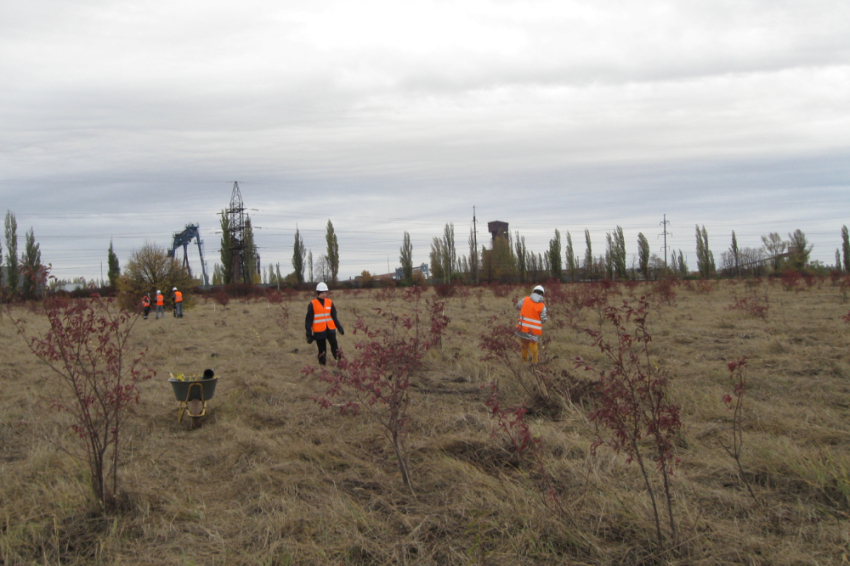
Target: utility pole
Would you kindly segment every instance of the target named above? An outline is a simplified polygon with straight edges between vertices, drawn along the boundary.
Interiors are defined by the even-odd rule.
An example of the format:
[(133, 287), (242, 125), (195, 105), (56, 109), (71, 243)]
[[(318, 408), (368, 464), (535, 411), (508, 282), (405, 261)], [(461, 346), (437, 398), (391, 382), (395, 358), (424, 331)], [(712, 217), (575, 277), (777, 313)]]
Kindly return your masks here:
[(664, 254), (664, 258), (665, 272), (668, 268), (668, 264), (667, 257), (668, 259), (667, 244), (667, 237), (668, 233), (667, 230), (667, 226), (669, 223), (666, 219), (666, 213), (663, 217), (663, 221), (661, 224), (663, 227), (663, 237), (664, 245), (663, 243)]

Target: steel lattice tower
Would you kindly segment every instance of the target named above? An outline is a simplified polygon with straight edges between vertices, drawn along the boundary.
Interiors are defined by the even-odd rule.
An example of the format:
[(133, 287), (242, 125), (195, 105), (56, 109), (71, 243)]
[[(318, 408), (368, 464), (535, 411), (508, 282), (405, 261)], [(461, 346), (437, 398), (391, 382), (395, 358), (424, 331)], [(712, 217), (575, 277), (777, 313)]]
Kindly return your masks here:
[(230, 205), (226, 212), (228, 217), (232, 256), (233, 268), (233, 282), (240, 282), (244, 281), (247, 271), (247, 266), (245, 262), (245, 210), (240, 189), (239, 190), (238, 182), (234, 182)]

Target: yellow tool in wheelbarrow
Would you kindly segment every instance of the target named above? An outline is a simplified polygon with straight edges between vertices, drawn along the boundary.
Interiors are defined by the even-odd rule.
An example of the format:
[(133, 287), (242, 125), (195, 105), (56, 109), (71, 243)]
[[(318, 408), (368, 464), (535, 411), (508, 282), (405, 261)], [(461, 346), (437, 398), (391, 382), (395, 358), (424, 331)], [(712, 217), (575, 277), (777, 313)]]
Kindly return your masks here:
[(202, 376), (185, 376), (179, 373), (175, 375), (171, 373), (168, 381), (172, 386), (176, 398), (178, 402), (178, 422), (182, 422), (184, 413), (192, 418), (193, 428), (197, 428), (201, 425), (203, 417), (207, 414), (208, 402), (214, 395), (219, 378), (212, 369), (207, 369)]

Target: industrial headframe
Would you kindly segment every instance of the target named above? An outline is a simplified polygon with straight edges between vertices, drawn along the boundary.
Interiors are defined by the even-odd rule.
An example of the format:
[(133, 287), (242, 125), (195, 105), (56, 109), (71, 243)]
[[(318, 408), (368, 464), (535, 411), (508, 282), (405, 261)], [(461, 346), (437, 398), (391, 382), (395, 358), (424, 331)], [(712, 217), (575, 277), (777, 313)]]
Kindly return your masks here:
[(173, 242), (172, 247), (168, 252), (168, 257), (174, 257), (177, 249), (182, 246), (184, 254), (183, 259), (183, 264), (191, 278), (192, 274), (188, 259), (188, 246), (191, 242), (193, 238), (196, 240), (198, 247), (202, 272), (203, 282), (204, 285), (209, 285), (208, 275), (207, 275), (203, 249), (203, 242), (200, 237), (199, 228), (199, 224), (187, 224), (185, 229), (181, 232), (173, 234)]
[(499, 221), (492, 221), (488, 223), (488, 230), (491, 234), (491, 241), (495, 241), (497, 237), (503, 237), (507, 239), (509, 236), (509, 225), (507, 222)]
[[(238, 182), (234, 182), (230, 205), (226, 212), (228, 217), (233, 265), (233, 282), (250, 282), (249, 260), (246, 256), (245, 244), (246, 240), (245, 231), (245, 210)], [(260, 258), (255, 248), (252, 260), (256, 267), (255, 271), (259, 273)]]

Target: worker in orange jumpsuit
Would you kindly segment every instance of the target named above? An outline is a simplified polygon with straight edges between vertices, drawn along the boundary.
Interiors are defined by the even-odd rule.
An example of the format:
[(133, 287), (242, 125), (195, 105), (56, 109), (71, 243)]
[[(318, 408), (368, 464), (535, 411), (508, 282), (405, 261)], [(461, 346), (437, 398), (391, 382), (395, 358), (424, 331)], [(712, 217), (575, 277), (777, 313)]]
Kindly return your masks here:
[(155, 312), (155, 318), (159, 319), (161, 314), (164, 319), (164, 297), (159, 289), (156, 293)]
[(326, 365), (327, 342), (331, 347), (331, 352), (335, 360), (339, 359), (339, 350), (336, 335), (337, 329), (340, 335), (344, 335), (344, 330), (337, 317), (336, 308), (328, 297), (328, 286), (322, 281), (316, 288), (317, 298), (310, 302), (305, 321), (305, 326), (308, 344), (316, 341), (318, 348), (318, 360), (321, 365)]
[(174, 305), (174, 316), (177, 318), (183, 318), (183, 294), (174, 286), (172, 298)]
[(533, 290), (531, 295), (519, 301), (515, 307), (521, 312), (516, 328), (516, 333), (521, 341), (521, 356), (523, 361), (529, 361), (533, 364), (538, 364), (538, 343), (542, 333), (542, 325), (548, 318), (547, 311), (543, 299), (544, 291), (543, 287), (538, 285)]
[(142, 299), (142, 303), (144, 319), (147, 321), (151, 306), (150, 296), (146, 293)]

